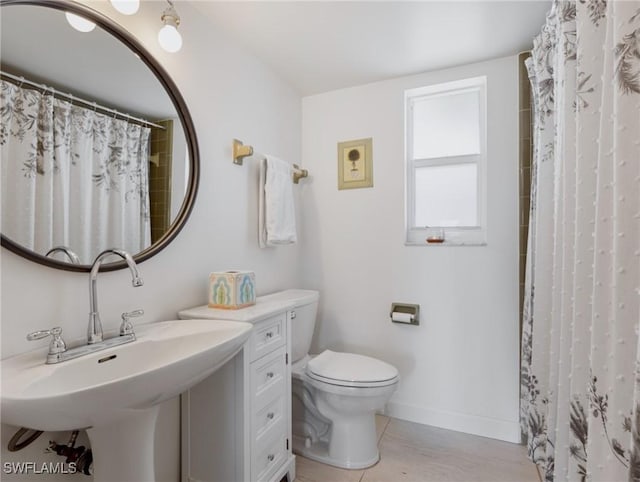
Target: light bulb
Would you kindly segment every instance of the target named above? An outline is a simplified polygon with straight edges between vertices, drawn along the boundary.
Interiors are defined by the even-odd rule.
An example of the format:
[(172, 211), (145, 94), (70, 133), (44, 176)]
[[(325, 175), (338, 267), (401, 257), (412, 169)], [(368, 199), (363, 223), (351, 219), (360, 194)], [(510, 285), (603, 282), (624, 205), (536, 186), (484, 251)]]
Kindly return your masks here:
[(167, 22), (161, 29), (158, 34), (158, 41), (161, 47), (166, 51), (170, 53), (174, 53), (180, 50), (182, 46), (182, 38), (176, 27)]
[(82, 17), (72, 13), (66, 12), (65, 15), (68, 22), (73, 28), (81, 32), (89, 32), (93, 30), (96, 25), (92, 22)]
[(125, 15), (131, 15), (135, 14), (138, 10), (140, 5), (140, 0), (111, 0), (112, 6), (119, 12)]

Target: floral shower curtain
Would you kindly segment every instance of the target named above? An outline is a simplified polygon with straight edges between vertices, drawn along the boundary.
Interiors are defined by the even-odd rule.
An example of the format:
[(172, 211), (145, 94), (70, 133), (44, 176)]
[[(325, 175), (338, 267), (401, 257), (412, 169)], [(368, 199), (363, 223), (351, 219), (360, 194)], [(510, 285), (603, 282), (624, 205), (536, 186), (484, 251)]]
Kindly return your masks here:
[(115, 246), (135, 254), (150, 245), (150, 231), (148, 181), (149, 129), (72, 104), (67, 101), (4, 81), (0, 81), (0, 143), (2, 186), (2, 232), (15, 242), (43, 255), (54, 246), (65, 245), (76, 253), (83, 264), (90, 264), (100, 251)]
[(545, 480), (640, 481), (640, 348), (639, 344), (640, 302), (640, 1), (580, 0), (554, 2), (541, 35), (536, 39), (528, 68), (532, 86), (534, 110), (534, 155), (532, 173), (532, 193), (522, 347), (521, 386), (521, 423), (530, 456), (540, 468)]

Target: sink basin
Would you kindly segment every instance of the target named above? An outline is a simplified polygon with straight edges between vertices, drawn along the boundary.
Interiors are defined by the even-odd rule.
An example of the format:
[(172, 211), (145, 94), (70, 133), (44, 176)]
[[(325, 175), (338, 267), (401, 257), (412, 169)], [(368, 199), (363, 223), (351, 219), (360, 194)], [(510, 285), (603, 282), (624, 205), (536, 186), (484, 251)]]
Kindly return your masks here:
[[(211, 320), (176, 320), (136, 325), (136, 341), (57, 364), (45, 365), (46, 348), (8, 358), (0, 362), (0, 370), (2, 374), (1, 413), (3, 423), (41, 430), (59, 431), (87, 428), (94, 454), (94, 480), (153, 480), (153, 473), (106, 474), (114, 452), (124, 452), (127, 459), (135, 454), (137, 466), (150, 454), (139, 454), (141, 443), (151, 447), (151, 469), (153, 469), (153, 433), (157, 411), (157, 404), (180, 394), (208, 376), (230, 359), (241, 349), (253, 325), (242, 322)], [(124, 465), (122, 458), (115, 465)]]
[(249, 335), (252, 324), (242, 322), (194, 320), (178, 320), (145, 324), (136, 326), (136, 341), (54, 365), (45, 365), (46, 350), (34, 351), (9, 358), (0, 362), (2, 377), (2, 422), (35, 429), (57, 431), (85, 428), (112, 421), (127, 410), (146, 408), (178, 395), (203, 379), (237, 353)]

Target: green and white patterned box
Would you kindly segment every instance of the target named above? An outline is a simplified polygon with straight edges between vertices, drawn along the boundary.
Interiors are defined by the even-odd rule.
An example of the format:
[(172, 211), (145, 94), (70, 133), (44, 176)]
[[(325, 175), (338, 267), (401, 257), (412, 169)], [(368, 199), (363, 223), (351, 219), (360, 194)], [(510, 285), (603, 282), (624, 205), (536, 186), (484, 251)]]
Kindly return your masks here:
[(224, 272), (216, 272), (210, 273), (209, 280), (209, 286), (208, 305), (211, 308), (228, 309), (237, 309), (249, 306), (254, 305), (256, 301), (255, 286), (255, 273), (250, 271), (226, 271)]

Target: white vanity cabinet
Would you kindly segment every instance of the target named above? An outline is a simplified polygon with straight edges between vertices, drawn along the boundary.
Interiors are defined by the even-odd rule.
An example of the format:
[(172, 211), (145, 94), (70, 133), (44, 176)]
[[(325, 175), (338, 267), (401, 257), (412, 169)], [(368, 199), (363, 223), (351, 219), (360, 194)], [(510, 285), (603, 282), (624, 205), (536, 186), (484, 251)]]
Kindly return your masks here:
[(279, 469), (285, 465), (291, 454), (290, 444), (291, 436), (291, 375), (288, 361), (287, 332), (287, 314), (283, 313), (256, 324), (248, 342), (249, 388), (249, 397), (250, 459), (251, 463), (249, 480), (260, 482), (272, 481), (278, 473), (277, 482), (283, 475)]
[(179, 312), (180, 319), (207, 318), (213, 323), (220, 319), (251, 322), (255, 327), (240, 353), (214, 374), (182, 395), (181, 403), (182, 419), (182, 482), (279, 482), (284, 476), (290, 482), (295, 478), (295, 460), (291, 447), (291, 367), (289, 362), (291, 345), (290, 330), (292, 307), (278, 303), (273, 303), (259, 297), (255, 306), (237, 310), (212, 309), (202, 306)]

